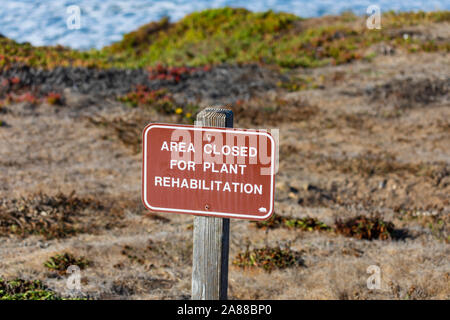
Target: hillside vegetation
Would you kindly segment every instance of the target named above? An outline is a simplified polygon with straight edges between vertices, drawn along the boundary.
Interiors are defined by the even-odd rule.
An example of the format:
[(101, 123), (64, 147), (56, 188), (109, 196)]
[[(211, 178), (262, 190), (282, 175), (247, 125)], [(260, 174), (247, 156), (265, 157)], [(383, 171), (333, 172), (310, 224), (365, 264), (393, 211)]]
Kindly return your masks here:
[[(275, 179), (274, 216), (263, 223), (236, 219), (230, 221), (229, 299), (450, 299), (449, 245), (450, 241), (450, 66), (450, 12), (385, 13), (381, 20), (382, 30), (367, 30), (366, 18), (348, 14), (305, 19), (284, 13), (255, 13), (242, 9), (223, 8), (193, 13), (173, 24), (167, 19), (147, 24), (123, 37), (121, 41), (99, 50), (83, 52), (62, 47), (37, 47), (0, 37), (0, 300), (23, 299), (190, 299), (193, 251), (193, 215), (148, 212), (142, 205), (142, 131), (148, 123), (194, 123), (197, 112), (208, 106), (222, 106), (234, 110), (234, 128), (279, 129), (279, 168)], [(67, 288), (73, 265), (79, 267), (81, 290)], [(372, 289), (366, 285), (374, 267), (381, 271), (380, 288)]]
[(0, 38), (0, 68), (17, 62), (32, 66), (51, 68), (58, 66), (78, 66), (102, 68), (118, 67), (123, 68), (133, 68), (151, 66), (159, 64), (170, 66), (194, 66), (224, 63), (232, 63), (261, 62), (265, 64), (273, 64), (288, 68), (299, 67), (315, 67), (330, 64), (340, 64), (363, 58), (369, 59), (373, 57), (365, 51), (372, 45), (381, 42), (385, 42), (394, 47), (403, 47), (410, 51), (449, 51), (450, 44), (442, 40), (425, 37), (404, 37), (402, 30), (406, 27), (436, 23), (448, 23), (450, 19), (450, 11), (406, 13), (387, 12), (382, 16), (382, 30), (369, 30), (365, 24), (365, 18), (348, 13), (338, 16), (304, 19), (288, 13), (276, 13), (272, 11), (255, 13), (244, 9), (222, 8), (192, 13), (176, 23), (171, 23), (167, 18), (144, 25), (137, 30), (124, 35), (123, 40), (101, 50), (79, 51), (59, 46), (45, 47), (35, 47), (28, 43), (20, 44), (8, 38)]

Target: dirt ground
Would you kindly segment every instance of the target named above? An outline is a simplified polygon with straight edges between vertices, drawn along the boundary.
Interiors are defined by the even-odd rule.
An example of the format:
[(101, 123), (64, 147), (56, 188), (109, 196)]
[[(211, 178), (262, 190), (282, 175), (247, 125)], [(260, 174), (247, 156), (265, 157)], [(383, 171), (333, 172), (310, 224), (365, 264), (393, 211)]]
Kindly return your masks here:
[[(252, 222), (236, 220), (231, 221), (230, 261), (247, 248), (276, 247), (289, 248), (300, 256), (302, 262), (288, 268), (268, 272), (259, 268), (240, 268), (230, 263), (229, 294), (230, 299), (450, 299), (450, 107), (450, 60), (447, 54), (394, 52), (376, 47), (383, 52), (372, 61), (361, 61), (346, 65), (289, 71), (288, 77), (308, 77), (313, 85), (305, 90), (289, 92), (281, 87), (263, 91), (249, 101), (235, 104), (235, 127), (280, 129), (280, 165), (276, 180), (275, 214), (286, 217), (314, 217), (332, 227), (336, 220), (362, 215), (379, 217), (394, 224), (398, 236), (385, 240), (363, 240), (331, 232), (298, 230), (289, 228), (259, 229)], [(14, 234), (0, 224), (0, 277), (9, 278), (39, 279), (62, 295), (66, 294), (66, 276), (57, 274), (44, 267), (44, 262), (53, 255), (64, 252), (86, 257), (92, 262), (82, 273), (82, 293), (96, 299), (189, 299), (191, 290), (192, 230), (193, 216), (147, 213), (141, 204), (141, 154), (121, 132), (92, 121), (93, 117), (128, 121), (133, 141), (137, 140), (145, 122), (175, 122), (176, 118), (150, 110), (144, 113), (111, 99), (91, 99), (86, 95), (65, 90), (65, 106), (15, 104), (2, 108), (0, 132), (0, 211), (4, 224), (8, 212), (25, 211), (35, 203), (34, 222), (49, 229), (61, 226), (56, 236), (40, 233)], [(68, 196), (73, 192), (80, 205), (61, 220), (53, 219), (52, 212), (43, 209), (43, 196), (56, 197), (59, 193)], [(381, 288), (367, 289), (368, 269), (373, 264), (381, 270)], [(264, 117), (251, 112), (261, 105), (275, 107)], [(65, 234), (66, 227), (77, 231)]]

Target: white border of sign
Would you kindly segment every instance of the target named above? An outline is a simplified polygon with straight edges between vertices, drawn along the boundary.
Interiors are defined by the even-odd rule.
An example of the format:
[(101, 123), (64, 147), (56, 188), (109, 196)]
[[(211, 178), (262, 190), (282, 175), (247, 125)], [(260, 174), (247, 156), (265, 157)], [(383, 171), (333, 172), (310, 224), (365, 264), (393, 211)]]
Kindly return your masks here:
[[(228, 128), (230, 129), (208, 128), (191, 126), (178, 126), (159, 124), (150, 124), (144, 129), (143, 156), (143, 189), (142, 198), (144, 203), (150, 210), (157, 211), (177, 212), (184, 213), (195, 214), (195, 213), (207, 216), (226, 216), (232, 218), (250, 219), (259, 220), (264, 220), (272, 215), (274, 208), (274, 182), (275, 150), (275, 142), (272, 136), (267, 132), (250, 131)], [(189, 210), (168, 208), (154, 207), (149, 204), (147, 198), (147, 140), (148, 132), (153, 128), (158, 128), (181, 129), (183, 128), (187, 130), (211, 132), (220, 132), (222, 133), (231, 132), (235, 134), (245, 134), (262, 135), (268, 137), (271, 141), (271, 179), (270, 202), (270, 209), (265, 216), (260, 216), (230, 213), (217, 212), (194, 210)]]

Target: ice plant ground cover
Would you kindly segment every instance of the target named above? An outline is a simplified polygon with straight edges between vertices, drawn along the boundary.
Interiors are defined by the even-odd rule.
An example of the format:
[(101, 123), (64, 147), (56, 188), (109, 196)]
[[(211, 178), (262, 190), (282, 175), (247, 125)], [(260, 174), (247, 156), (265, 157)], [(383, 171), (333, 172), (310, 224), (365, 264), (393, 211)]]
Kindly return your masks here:
[(243, 9), (221, 8), (193, 13), (174, 23), (169, 22), (167, 18), (141, 26), (135, 31), (125, 34), (122, 40), (97, 50), (79, 51), (60, 46), (46, 47), (35, 47), (28, 43), (21, 44), (7, 38), (0, 38), (0, 66), (7, 66), (17, 63), (48, 68), (59, 66), (77, 66), (101, 68), (117, 67), (121, 68), (128, 67), (134, 68), (155, 66), (159, 64), (173, 66), (202, 66), (221, 63), (246, 62), (260, 62), (266, 64), (274, 64), (284, 68), (305, 67), (314, 67), (332, 64), (341, 64), (363, 59), (370, 59), (374, 56), (366, 51), (373, 45), (382, 42), (394, 47), (400, 47), (410, 51), (437, 52), (450, 50), (448, 41), (426, 37), (405, 37), (404, 27), (449, 21), (449, 11), (406, 13), (387, 12), (382, 16), (383, 26), (382, 30), (368, 30), (365, 24), (365, 18), (348, 13), (335, 17), (328, 17), (313, 19), (303, 19), (290, 13), (277, 13), (270, 11), (256, 13)]
[[(277, 1), (269, 0), (250, 1), (238, 0), (222, 0), (218, 1), (198, 0), (194, 2), (185, 0), (130, 0), (126, 1), (112, 0), (107, 1), (91, 0), (17, 0), (15, 1), (3, 1), (0, 10), (0, 32), (7, 36), (20, 42), (29, 42), (35, 45), (54, 45), (59, 44), (78, 49), (100, 48), (120, 40), (124, 34), (136, 29), (146, 23), (159, 20), (164, 17), (168, 17), (175, 22), (193, 12), (220, 7), (230, 6), (247, 9), (256, 12), (266, 11), (271, 9), (277, 12), (288, 12), (305, 18), (339, 14), (343, 12), (351, 11), (359, 15), (365, 14), (368, 7), (374, 3), (368, 0), (362, 1), (322, 0), (318, 1), (296, 0), (281, 0)], [(392, 10), (404, 12), (422, 10), (426, 11), (449, 10), (450, 5), (447, 1), (427, 0), (404, 1), (399, 0), (380, 0), (376, 2), (382, 12)], [(67, 25), (71, 15), (74, 11), (67, 9), (74, 5), (78, 6), (80, 15), (80, 29), (69, 29)]]

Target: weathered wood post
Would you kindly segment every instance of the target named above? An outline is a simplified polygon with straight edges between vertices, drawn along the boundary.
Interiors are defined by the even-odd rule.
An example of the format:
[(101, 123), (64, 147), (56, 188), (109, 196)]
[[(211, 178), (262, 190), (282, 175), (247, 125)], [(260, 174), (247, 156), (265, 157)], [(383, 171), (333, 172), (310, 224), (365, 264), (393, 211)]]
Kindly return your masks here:
[[(192, 290), (192, 299), (197, 300), (227, 300), (228, 278), (229, 235), (230, 219), (212, 217), (194, 216), (193, 249)], [(200, 126), (223, 127), (233, 128), (233, 114), (231, 110), (216, 108), (206, 108), (197, 115), (196, 125)]]

